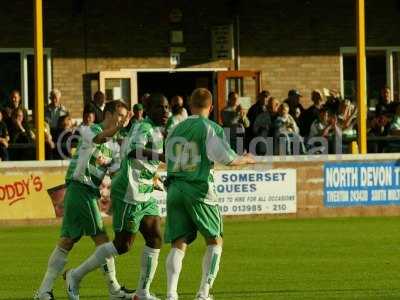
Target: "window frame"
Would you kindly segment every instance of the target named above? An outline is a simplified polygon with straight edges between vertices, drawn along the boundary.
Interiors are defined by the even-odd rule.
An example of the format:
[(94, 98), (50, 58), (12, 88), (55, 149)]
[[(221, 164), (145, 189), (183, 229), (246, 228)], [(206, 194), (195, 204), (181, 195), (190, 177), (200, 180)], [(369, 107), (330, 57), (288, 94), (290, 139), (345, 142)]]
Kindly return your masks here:
[[(373, 51), (378, 51), (385, 52), (386, 56), (386, 84), (390, 89), (393, 98), (394, 92), (394, 75), (393, 52), (400, 52), (400, 46), (382, 46), (380, 47), (366, 47), (366, 52)], [(344, 95), (344, 65), (343, 58), (346, 54), (350, 54), (357, 55), (357, 47), (341, 47), (340, 50), (340, 89), (341, 95)]]
[[(20, 77), (21, 86), (20, 88), (21, 96), (23, 100), (23, 104), (30, 114), (32, 113), (32, 110), (28, 109), (28, 62), (27, 55), (34, 55), (34, 48), (0, 48), (0, 53), (18, 53), (20, 56), (20, 73), (21, 79)], [(47, 61), (47, 78), (44, 79), (47, 81), (47, 91), (45, 91), (44, 99), (46, 104), (48, 103), (48, 96), (52, 88), (52, 48), (43, 48), (43, 54), (47, 56), (46, 63)]]

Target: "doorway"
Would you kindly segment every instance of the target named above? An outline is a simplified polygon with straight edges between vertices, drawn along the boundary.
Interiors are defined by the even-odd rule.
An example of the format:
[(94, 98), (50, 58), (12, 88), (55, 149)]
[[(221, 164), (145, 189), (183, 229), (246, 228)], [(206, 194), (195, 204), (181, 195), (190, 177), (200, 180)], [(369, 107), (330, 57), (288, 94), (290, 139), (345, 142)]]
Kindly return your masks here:
[(191, 72), (192, 71), (182, 72), (144, 72), (138, 71), (137, 76), (137, 83), (139, 100), (144, 93), (162, 93), (169, 99), (176, 95), (180, 95), (184, 98), (185, 106), (187, 106), (189, 97), (195, 88), (206, 88), (210, 90), (212, 94), (217, 95), (214, 92), (214, 76), (215, 72), (211, 71)]

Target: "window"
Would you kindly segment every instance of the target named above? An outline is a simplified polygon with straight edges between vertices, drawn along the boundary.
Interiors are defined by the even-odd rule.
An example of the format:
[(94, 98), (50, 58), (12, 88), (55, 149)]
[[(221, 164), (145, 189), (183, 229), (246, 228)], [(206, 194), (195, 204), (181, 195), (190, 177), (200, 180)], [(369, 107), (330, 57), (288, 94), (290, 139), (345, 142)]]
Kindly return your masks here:
[[(380, 97), (380, 91), (382, 87), (387, 86), (392, 90), (392, 97), (395, 101), (399, 99), (399, 78), (400, 74), (399, 71), (400, 48), (370, 47), (372, 48), (367, 48), (366, 58), (367, 68), (367, 102), (369, 107), (375, 107)], [(356, 48), (341, 48), (341, 62), (342, 66), (341, 79), (341, 92), (344, 97), (351, 100), (356, 101), (357, 67), (356, 52)]]
[(3, 106), (7, 104), (9, 95), (13, 89), (20, 89), (21, 85), (21, 61), (19, 53), (0, 53), (0, 106)]
[[(20, 90), (23, 101), (24, 105), (30, 112), (34, 109), (35, 93), (34, 70), (34, 50), (30, 48), (10, 49), (4, 48), (0, 50), (0, 105), (7, 103), (10, 92), (15, 89)], [(51, 53), (50, 49), (45, 49), (44, 54), (44, 93), (45, 103), (48, 98), (49, 93), (52, 87), (51, 72)]]
[(133, 104), (137, 102), (137, 87), (136, 72), (126, 71), (102, 71), (99, 75), (99, 81), (100, 89), (105, 95), (106, 101), (115, 100), (121, 100), (125, 102), (129, 107)]

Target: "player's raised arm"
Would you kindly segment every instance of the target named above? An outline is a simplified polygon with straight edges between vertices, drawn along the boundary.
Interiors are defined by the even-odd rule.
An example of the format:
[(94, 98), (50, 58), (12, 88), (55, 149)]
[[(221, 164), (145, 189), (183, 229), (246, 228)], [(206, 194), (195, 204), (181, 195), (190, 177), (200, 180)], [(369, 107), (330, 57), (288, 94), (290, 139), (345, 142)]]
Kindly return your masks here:
[[(105, 118), (101, 124), (104, 129), (98, 134), (93, 138), (93, 142), (97, 144), (101, 144), (106, 142), (110, 138), (114, 136), (124, 125), (126, 121), (127, 114), (122, 112), (124, 111), (120, 109), (121, 107), (127, 110), (129, 110), (127, 106), (124, 102), (120, 101), (112, 101), (107, 103), (104, 109), (104, 114)], [(114, 112), (118, 112), (117, 114)]]
[(231, 166), (235, 166), (247, 164), (252, 164), (256, 163), (256, 162), (253, 156), (249, 154), (246, 154), (242, 156), (237, 155), (231, 147), (226, 139), (223, 129), (219, 126), (215, 124), (215, 126), (209, 126), (207, 130), (206, 146), (207, 154), (208, 158), (212, 161), (222, 164)]

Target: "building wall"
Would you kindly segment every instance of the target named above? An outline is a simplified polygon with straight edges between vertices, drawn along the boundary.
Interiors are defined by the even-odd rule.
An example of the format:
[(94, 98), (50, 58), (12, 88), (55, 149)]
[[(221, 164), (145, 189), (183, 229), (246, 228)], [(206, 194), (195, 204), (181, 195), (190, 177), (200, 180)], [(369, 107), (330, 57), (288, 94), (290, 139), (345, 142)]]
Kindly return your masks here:
[[(269, 89), (278, 99), (284, 99), (289, 89), (298, 88), (305, 96), (305, 105), (309, 104), (308, 96), (313, 88), (340, 88), (339, 48), (343, 46), (355, 46), (354, 1), (342, 0), (332, 1), (302, 0), (210, 1), (157, 0), (149, 1), (103, 0), (95, 1), (70, 1), (45, 1), (45, 46), (52, 49), (53, 63), (53, 86), (61, 89), (66, 106), (71, 110), (74, 117), (80, 116), (85, 94), (85, 76), (101, 71), (118, 70), (122, 68), (169, 68), (169, 30), (176, 28), (184, 30), (186, 53), (182, 55), (183, 67), (221, 67), (234, 68), (231, 61), (211, 61), (211, 42), (210, 31), (212, 26), (231, 23), (234, 11), (239, 11), (241, 69), (262, 70), (262, 88)], [(0, 12), (0, 48), (33, 47), (33, 36), (32, 1), (17, 0), (4, 3)], [(398, 36), (400, 8), (397, 0), (385, 0), (385, 6), (379, 0), (369, 0), (367, 4), (367, 46), (400, 46), (400, 36)], [(169, 13), (172, 8), (180, 8), (183, 13), (182, 25), (174, 25), (169, 22)]]

